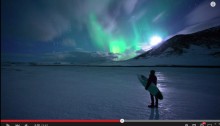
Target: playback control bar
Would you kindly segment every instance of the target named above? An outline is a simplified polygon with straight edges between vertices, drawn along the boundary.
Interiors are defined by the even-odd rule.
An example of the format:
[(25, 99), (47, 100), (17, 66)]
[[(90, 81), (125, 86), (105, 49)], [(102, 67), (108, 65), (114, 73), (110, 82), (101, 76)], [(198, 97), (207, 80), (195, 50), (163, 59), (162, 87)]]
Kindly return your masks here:
[(104, 126), (102, 125), (107, 126), (220, 126), (220, 120), (127, 120), (121, 119), (119, 120), (1, 120), (1, 126)]

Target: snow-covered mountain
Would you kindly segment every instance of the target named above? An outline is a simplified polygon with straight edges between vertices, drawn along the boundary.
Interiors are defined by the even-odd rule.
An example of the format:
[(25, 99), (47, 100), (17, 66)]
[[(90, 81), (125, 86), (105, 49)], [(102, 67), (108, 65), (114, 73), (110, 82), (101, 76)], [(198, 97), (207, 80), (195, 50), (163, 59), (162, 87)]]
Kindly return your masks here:
[(214, 51), (213, 53), (208, 53), (211, 55), (218, 56), (220, 56), (220, 26), (219, 26), (195, 33), (186, 35), (177, 35), (171, 38), (164, 42), (160, 45), (140, 55), (135, 58), (137, 59), (143, 57), (145, 58), (148, 57), (164, 55), (170, 56), (171, 55), (181, 55), (188, 52), (189, 51), (194, 49), (194, 47), (206, 49), (209, 52), (212, 50)]
[(198, 32), (190, 34), (184, 35), (177, 35), (169, 39), (161, 44), (142, 54), (135, 57), (135, 58), (128, 61), (128, 64), (135, 65), (209, 65), (220, 66), (220, 26), (216, 27), (215, 27)]

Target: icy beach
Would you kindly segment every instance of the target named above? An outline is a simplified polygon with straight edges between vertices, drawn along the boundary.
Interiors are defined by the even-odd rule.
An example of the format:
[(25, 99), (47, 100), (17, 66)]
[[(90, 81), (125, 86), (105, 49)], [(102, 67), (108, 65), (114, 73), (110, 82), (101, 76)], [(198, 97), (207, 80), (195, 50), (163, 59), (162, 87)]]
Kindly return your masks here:
[[(88, 67), (66, 66), (1, 66), (1, 113), (2, 119), (122, 119), (136, 119), (157, 120), (208, 119), (220, 119), (220, 68), (183, 68), (161, 67)], [(151, 69), (155, 69), (158, 80), (158, 87), (163, 93), (165, 99), (159, 102), (159, 109), (151, 109), (146, 106), (151, 103), (149, 94), (139, 82), (136, 75), (139, 74), (143, 74), (147, 76)]]

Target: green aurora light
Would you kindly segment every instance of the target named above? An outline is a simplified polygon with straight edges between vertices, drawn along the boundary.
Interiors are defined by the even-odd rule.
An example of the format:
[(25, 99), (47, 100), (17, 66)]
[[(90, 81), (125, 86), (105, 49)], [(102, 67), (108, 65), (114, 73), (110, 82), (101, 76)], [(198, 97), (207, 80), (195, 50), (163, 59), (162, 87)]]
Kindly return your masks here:
[[(121, 54), (120, 55), (117, 60), (125, 60), (133, 57), (136, 55), (136, 51), (141, 49), (140, 43), (146, 43), (150, 37), (154, 35), (152, 31), (149, 30), (153, 28), (144, 23), (141, 23), (145, 21), (137, 22), (139, 24), (133, 23), (131, 24), (132, 36), (128, 37), (124, 37), (121, 33), (121, 35), (117, 34), (117, 36), (106, 32), (101, 24), (99, 23), (95, 14), (90, 14), (89, 17), (89, 33), (92, 40), (92, 41), (99, 50), (104, 51), (109, 51), (110, 53), (119, 54)], [(128, 53), (127, 49), (128, 50), (134, 50), (132, 54), (131, 51), (129, 51), (129, 53), (130, 54), (126, 54), (126, 56), (123, 56), (124, 52), (125, 53)], [(162, 35), (157, 33), (157, 35)], [(155, 28), (154, 28), (155, 30), (157, 29)]]
[(90, 35), (91, 39), (95, 42), (97, 47), (101, 50), (107, 51), (106, 50), (108, 49), (109, 52), (114, 53), (124, 53), (126, 49), (126, 41), (122, 38), (124, 37), (117, 37), (119, 38), (114, 37), (111, 35), (106, 33), (102, 26), (98, 23), (96, 16), (94, 14), (90, 14), (90, 23), (89, 21)]

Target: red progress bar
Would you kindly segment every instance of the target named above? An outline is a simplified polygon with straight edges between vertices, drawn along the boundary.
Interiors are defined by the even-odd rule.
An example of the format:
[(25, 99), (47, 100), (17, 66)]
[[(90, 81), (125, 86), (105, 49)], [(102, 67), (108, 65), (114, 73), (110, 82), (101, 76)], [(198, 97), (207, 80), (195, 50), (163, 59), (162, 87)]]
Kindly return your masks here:
[(60, 123), (65, 122), (77, 122), (82, 123), (86, 122), (91, 123), (92, 122), (97, 123), (101, 122), (99, 123), (103, 122), (114, 123), (118, 123), (121, 121), (119, 120), (1, 120), (1, 122), (9, 123), (9, 122), (13, 123), (11, 122), (22, 122), (20, 123), (25, 122), (31, 122), (29, 123), (33, 122), (44, 123), (49, 122), (47, 123), (52, 122), (62, 122)]

